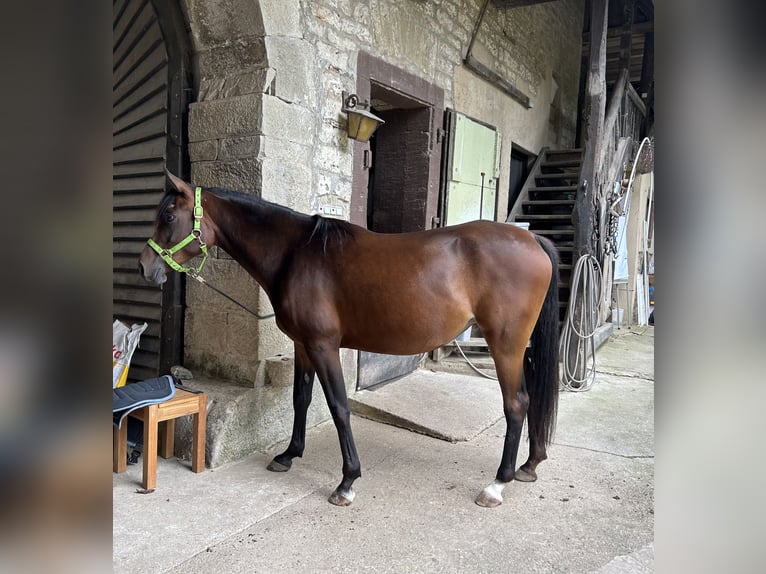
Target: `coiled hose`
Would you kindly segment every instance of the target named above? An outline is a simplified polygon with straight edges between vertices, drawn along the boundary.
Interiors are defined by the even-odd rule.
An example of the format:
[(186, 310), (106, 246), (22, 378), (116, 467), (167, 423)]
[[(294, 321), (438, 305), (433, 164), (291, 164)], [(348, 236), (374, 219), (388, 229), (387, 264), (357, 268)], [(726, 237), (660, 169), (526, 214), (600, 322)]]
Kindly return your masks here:
[[(574, 271), (571, 291), (565, 323), (560, 338), (560, 357), (563, 364), (563, 370), (561, 382), (564, 389), (577, 392), (588, 391), (595, 381), (596, 368), (595, 349), (595, 334), (600, 313), (601, 289), (603, 279), (601, 269), (597, 259), (593, 255), (585, 254), (577, 261)], [(577, 306), (578, 298), (583, 302)]]

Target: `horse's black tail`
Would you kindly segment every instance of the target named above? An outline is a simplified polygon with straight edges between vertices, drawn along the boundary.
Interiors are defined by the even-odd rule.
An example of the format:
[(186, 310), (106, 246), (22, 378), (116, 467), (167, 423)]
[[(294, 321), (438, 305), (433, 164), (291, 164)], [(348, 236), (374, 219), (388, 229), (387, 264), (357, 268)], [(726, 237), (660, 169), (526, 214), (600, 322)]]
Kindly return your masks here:
[(531, 364), (525, 362), (526, 371), (531, 377), (525, 375), (530, 402), (528, 412), (529, 439), (539, 445), (551, 443), (555, 427), (559, 388), (559, 299), (558, 294), (559, 258), (556, 246), (549, 240), (536, 234), (535, 238), (551, 260), (552, 266), (552, 274), (546, 297), (531, 338)]

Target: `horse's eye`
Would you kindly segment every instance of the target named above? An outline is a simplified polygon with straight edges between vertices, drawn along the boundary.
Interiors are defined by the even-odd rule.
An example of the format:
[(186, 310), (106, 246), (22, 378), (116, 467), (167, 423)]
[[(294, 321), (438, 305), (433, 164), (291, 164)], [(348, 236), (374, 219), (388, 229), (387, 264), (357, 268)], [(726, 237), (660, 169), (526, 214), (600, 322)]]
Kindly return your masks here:
[(168, 223), (172, 223), (176, 218), (174, 214), (170, 214), (170, 213), (165, 215), (165, 221)]

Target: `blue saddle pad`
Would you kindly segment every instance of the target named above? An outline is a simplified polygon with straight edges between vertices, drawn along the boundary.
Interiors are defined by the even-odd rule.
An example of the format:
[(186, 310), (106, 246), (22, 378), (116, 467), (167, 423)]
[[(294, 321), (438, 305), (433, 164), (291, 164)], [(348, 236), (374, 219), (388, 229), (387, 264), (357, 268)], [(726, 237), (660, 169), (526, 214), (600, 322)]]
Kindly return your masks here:
[(169, 374), (160, 377), (129, 384), (113, 389), (113, 425), (119, 428), (127, 415), (136, 410), (152, 404), (157, 404), (167, 401), (175, 395), (175, 387), (173, 379)]

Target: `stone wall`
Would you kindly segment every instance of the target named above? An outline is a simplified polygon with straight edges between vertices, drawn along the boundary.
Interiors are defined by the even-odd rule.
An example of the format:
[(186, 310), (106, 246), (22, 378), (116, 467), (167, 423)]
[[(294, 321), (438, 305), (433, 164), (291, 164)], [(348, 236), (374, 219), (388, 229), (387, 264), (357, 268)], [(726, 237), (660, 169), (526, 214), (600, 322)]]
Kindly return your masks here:
[[(498, 218), (503, 219), (509, 176), (511, 143), (536, 154), (542, 146), (569, 147), (574, 141), (584, 0), (560, 0), (526, 8), (499, 9), (491, 2), (474, 47), (474, 56), (529, 96), (534, 106), (529, 110), (461, 64), (484, 0), (181, 0), (193, 46), (195, 102), (190, 105), (188, 138), (192, 181), (197, 184), (222, 186), (247, 191), (303, 212), (317, 212), (322, 204), (337, 207), (348, 220), (352, 195), (354, 147), (346, 135), (341, 93), (356, 91), (358, 52), (363, 51), (442, 89), (446, 106), (497, 127), (503, 138)], [(185, 357), (190, 368), (257, 387), (266, 383), (265, 359), (291, 352), (291, 343), (270, 320), (259, 322), (200, 284), (188, 282), (185, 330)], [(206, 270), (209, 280), (247, 305), (268, 313), (271, 305), (252, 279), (234, 262), (216, 248)], [(348, 390), (355, 389), (355, 366), (346, 371)]]

